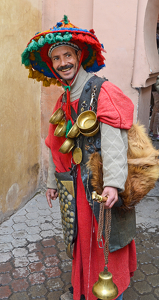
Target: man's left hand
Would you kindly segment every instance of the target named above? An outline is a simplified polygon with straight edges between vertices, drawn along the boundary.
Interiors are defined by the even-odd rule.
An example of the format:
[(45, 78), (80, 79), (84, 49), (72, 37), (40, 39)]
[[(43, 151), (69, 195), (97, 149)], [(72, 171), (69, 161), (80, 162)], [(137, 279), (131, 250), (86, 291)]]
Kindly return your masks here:
[(107, 195), (108, 198), (106, 202), (105, 203), (105, 208), (112, 208), (114, 204), (118, 201), (118, 192), (117, 188), (111, 187), (105, 187), (103, 191), (101, 196), (104, 197), (106, 197)]

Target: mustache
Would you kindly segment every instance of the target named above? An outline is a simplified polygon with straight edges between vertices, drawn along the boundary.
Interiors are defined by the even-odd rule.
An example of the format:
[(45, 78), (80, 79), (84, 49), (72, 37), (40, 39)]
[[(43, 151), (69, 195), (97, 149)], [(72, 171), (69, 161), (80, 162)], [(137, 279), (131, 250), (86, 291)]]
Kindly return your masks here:
[(62, 71), (66, 69), (74, 67), (73, 66), (73, 64), (67, 64), (69, 65), (62, 66), (57, 68), (58, 71)]

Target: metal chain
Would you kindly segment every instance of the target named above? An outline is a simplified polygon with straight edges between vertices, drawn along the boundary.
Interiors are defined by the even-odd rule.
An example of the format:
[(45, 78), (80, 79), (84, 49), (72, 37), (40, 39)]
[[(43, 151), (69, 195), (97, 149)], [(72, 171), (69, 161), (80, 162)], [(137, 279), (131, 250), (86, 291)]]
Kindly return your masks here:
[(105, 265), (109, 264), (108, 263), (108, 259), (109, 249), (109, 243), (111, 228), (111, 209), (106, 209), (106, 213), (105, 226), (105, 242), (104, 249)]
[(104, 203), (100, 203), (99, 219), (98, 226), (97, 240), (98, 242), (99, 244), (102, 240), (102, 234), (104, 222), (104, 204), (106, 203), (102, 202)]
[[(109, 245), (109, 241), (111, 229), (111, 209), (106, 209), (105, 227), (105, 242), (104, 247), (100, 247), (100, 243), (99, 246), (100, 248), (104, 248), (105, 265), (109, 264), (108, 263)], [(100, 203), (99, 220), (98, 227), (97, 240), (99, 244), (102, 240), (102, 236), (104, 221), (104, 203)]]

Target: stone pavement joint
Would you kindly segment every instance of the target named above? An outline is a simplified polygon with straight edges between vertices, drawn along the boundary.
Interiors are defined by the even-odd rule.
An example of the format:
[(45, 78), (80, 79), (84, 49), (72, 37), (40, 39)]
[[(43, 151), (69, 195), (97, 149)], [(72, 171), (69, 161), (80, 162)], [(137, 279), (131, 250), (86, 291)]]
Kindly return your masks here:
[[(21, 209), (7, 220), (0, 225), (0, 299), (19, 300), (60, 300), (73, 300), (73, 297), (68, 290), (71, 285), (71, 273), (72, 261), (66, 256), (62, 232), (60, 211), (58, 200), (54, 201), (52, 209), (48, 207), (44, 192), (37, 195)], [(137, 234), (135, 239), (137, 252), (138, 268), (131, 280), (129, 288), (124, 292), (124, 300), (155, 300), (159, 299), (159, 200), (159, 184), (158, 182), (156, 188), (149, 193), (141, 202), (137, 207)]]

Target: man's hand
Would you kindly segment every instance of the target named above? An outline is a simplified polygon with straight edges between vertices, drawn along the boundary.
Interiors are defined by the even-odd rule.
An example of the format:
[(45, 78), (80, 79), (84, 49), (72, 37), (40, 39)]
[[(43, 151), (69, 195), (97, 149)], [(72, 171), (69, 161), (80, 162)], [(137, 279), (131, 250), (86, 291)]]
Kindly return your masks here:
[(52, 208), (52, 205), (51, 200), (56, 200), (57, 196), (58, 198), (58, 193), (56, 189), (47, 189), (46, 194), (47, 201), (50, 208)]
[(101, 196), (103, 197), (107, 196), (108, 198), (105, 204), (105, 208), (112, 208), (112, 207), (118, 200), (118, 192), (116, 188), (112, 187), (105, 187), (103, 191)]

